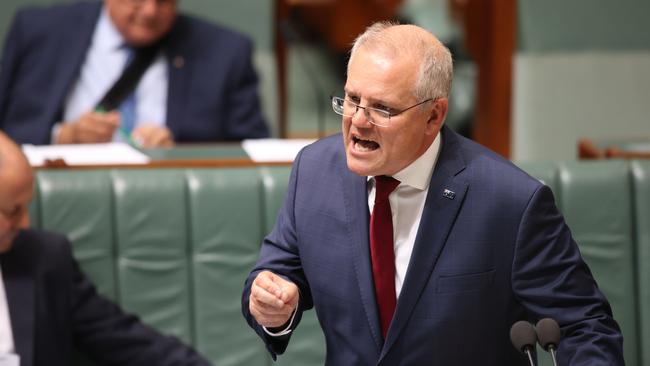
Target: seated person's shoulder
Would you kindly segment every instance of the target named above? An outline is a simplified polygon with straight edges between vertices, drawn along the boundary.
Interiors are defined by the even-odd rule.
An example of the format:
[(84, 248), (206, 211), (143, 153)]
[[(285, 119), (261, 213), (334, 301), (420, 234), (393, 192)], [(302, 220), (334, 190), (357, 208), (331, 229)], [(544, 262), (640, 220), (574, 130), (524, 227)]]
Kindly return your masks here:
[(62, 24), (75, 24), (72, 22), (81, 18), (98, 16), (101, 8), (101, 4), (97, 2), (82, 1), (69, 4), (59, 4), (44, 6), (40, 5), (30, 5), (19, 8), (14, 17), (14, 23), (19, 24), (24, 24), (32, 34), (39, 34), (39, 32), (52, 32), (60, 29)]
[(22, 230), (15, 240), (15, 244), (12, 250), (16, 250), (17, 254), (23, 256), (23, 255), (30, 256), (33, 260), (36, 258), (42, 258), (51, 262), (71, 257), (71, 246), (69, 241), (64, 235), (47, 231), (35, 229)]

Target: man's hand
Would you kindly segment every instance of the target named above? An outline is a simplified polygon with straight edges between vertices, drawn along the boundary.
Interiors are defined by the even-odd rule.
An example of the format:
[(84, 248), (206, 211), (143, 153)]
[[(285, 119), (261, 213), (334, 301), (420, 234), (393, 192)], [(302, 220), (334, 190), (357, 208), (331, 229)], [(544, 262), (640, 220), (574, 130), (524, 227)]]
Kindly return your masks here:
[(132, 133), (133, 139), (139, 143), (142, 148), (170, 147), (174, 145), (173, 135), (169, 129), (164, 126), (149, 124), (142, 124), (135, 128)]
[(114, 133), (121, 123), (118, 111), (112, 111), (107, 113), (99, 112), (88, 112), (84, 114), (76, 121), (68, 123), (62, 123), (57, 137), (56, 135), (56, 143), (61, 144), (90, 143), (102, 143), (111, 141)]
[(259, 273), (253, 282), (249, 299), (249, 310), (258, 323), (267, 328), (277, 328), (285, 325), (291, 317), (298, 304), (299, 296), (298, 287), (293, 283), (269, 271), (264, 271)]

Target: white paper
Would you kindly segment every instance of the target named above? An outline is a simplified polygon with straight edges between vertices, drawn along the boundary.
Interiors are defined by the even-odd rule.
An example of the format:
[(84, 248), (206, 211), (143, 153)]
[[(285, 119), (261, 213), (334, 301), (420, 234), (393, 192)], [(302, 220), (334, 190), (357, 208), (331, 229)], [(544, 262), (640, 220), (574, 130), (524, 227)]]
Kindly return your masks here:
[(62, 159), (66, 164), (71, 166), (78, 165), (116, 165), (139, 164), (145, 164), (149, 162), (150, 158), (138, 150), (125, 143), (112, 142), (114, 143), (96, 144), (54, 145), (45, 145), (41, 146), (29, 145), (22, 145), (22, 148), (28, 159), (31, 166), (44, 166), (47, 160), (53, 160)]
[(292, 162), (300, 150), (307, 145), (314, 142), (314, 139), (251, 139), (242, 141), (242, 147), (252, 160), (256, 162)]

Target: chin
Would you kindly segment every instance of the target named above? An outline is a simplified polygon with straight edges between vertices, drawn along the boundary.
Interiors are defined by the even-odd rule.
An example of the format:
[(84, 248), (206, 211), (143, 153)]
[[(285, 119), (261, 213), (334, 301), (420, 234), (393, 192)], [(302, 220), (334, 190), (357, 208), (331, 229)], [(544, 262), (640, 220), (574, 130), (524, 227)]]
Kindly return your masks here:
[(373, 169), (366, 164), (357, 160), (352, 158), (348, 158), (347, 161), (347, 165), (349, 170), (356, 174), (360, 176), (373, 176)]
[(156, 35), (149, 32), (143, 31), (145, 32), (134, 32), (127, 40), (130, 45), (137, 47), (144, 47), (152, 44), (156, 42), (160, 37)]
[(12, 241), (8, 241), (4, 242), (0, 242), (0, 254), (3, 253), (4, 253), (10, 250), (12, 246)]

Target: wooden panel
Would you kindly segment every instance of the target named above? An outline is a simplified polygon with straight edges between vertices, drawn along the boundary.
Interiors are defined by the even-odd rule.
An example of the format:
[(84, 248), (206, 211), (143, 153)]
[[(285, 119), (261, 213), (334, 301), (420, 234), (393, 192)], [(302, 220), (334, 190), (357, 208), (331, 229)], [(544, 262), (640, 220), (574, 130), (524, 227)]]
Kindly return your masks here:
[(510, 158), (512, 59), (515, 50), (516, 34), (516, 0), (452, 0), (453, 11), (464, 23), (466, 47), (478, 65), (477, 96), (473, 133), (473, 139), (507, 158)]

